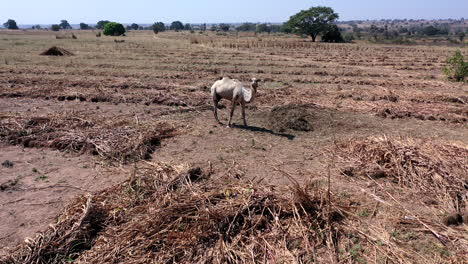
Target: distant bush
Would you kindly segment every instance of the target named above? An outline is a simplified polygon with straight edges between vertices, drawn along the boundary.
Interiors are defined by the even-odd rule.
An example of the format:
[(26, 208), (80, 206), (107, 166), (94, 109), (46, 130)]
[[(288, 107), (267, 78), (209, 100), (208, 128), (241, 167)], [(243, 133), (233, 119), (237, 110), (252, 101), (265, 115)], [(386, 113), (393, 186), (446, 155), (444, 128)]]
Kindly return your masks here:
[(59, 26), (61, 25), (55, 24), (51, 26), (51, 30), (54, 31), (59, 31), (61, 27)]
[(460, 50), (459, 50), (455, 52), (454, 56), (450, 57), (447, 61), (448, 65), (444, 68), (444, 72), (448, 77), (450, 79), (459, 82), (463, 82), (468, 75), (468, 62), (465, 62), (462, 54)]
[(165, 29), (165, 24), (162, 22), (157, 22), (152, 25), (152, 29), (155, 34), (157, 34), (157, 33), (165, 31), (166, 27)]
[(337, 25), (331, 25), (327, 31), (326, 31), (322, 37), (322, 41), (325, 42), (335, 42), (337, 43), (344, 42), (344, 40), (339, 29)]
[(104, 27), (103, 34), (107, 36), (119, 36), (124, 34), (125, 33), (125, 29), (123, 25), (119, 23), (115, 22), (109, 22), (111, 23), (107, 23)]

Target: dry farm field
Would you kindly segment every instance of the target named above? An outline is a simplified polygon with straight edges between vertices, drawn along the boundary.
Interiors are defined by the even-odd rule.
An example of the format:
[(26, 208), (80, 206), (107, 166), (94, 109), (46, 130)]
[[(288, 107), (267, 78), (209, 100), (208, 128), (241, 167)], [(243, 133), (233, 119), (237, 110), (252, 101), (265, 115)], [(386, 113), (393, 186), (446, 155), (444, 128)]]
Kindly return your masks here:
[[(124, 37), (97, 37), (94, 31), (0, 31), (0, 240), (0, 263), (402, 263), (466, 263), (468, 252), (468, 84), (449, 82), (442, 73), (447, 58), (458, 49), (467, 57), (467, 47), (381, 45), (362, 42), (343, 44), (314, 43), (290, 35), (237, 33), (207, 33), (131, 31)], [(256, 99), (246, 109), (249, 127), (241, 125), (240, 108), (236, 109), (233, 128), (217, 124), (212, 113), (211, 85), (221, 76), (237, 78), (247, 85), (252, 77), (262, 79)], [(54, 45), (71, 53), (66, 56), (39, 55)], [(227, 124), (229, 103), (221, 100), (220, 118)]]

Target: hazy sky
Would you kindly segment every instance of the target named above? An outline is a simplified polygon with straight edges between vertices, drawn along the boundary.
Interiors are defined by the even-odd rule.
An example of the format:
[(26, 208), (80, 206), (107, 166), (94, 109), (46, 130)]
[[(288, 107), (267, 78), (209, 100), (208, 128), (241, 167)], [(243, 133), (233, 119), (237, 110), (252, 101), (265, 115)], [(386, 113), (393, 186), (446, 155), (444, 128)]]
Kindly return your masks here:
[(233, 0), (229, 1), (217, 0), (114, 0), (81, 0), (77, 1), (55, 0), (0, 0), (0, 22), (4, 23), (9, 18), (15, 19), (18, 24), (46, 24), (57, 23), (62, 19), (66, 19), (73, 25), (81, 22), (95, 23), (99, 20), (109, 20), (124, 23), (151, 23), (157, 21), (168, 23), (176, 20), (180, 20), (185, 23), (256, 22), (284, 22), (292, 15), (303, 9), (319, 5), (331, 6), (340, 16), (340, 20), (394, 18), (423, 19), (454, 18), (458, 19), (464, 16), (468, 17), (468, 0), (324, 0), (316, 1), (294, 0)]

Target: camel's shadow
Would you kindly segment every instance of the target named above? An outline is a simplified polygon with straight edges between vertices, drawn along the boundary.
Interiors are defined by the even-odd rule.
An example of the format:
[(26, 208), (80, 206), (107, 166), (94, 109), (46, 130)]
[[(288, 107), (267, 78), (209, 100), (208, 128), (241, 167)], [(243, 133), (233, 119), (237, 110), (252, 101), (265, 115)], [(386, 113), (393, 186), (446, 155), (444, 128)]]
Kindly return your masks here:
[(232, 124), (232, 127), (242, 129), (251, 131), (256, 132), (267, 133), (276, 136), (285, 137), (289, 140), (293, 140), (296, 136), (291, 134), (282, 133), (278, 133), (272, 130), (260, 127), (252, 126), (246, 126), (242, 125)]

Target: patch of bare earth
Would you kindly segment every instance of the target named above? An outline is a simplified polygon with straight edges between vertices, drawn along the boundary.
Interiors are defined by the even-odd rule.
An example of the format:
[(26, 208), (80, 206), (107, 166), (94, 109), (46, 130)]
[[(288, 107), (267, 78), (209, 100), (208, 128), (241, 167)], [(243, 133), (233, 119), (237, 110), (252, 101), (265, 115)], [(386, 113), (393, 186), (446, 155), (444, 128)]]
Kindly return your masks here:
[[(13, 247), (27, 237), (32, 237), (37, 232), (45, 229), (51, 223), (55, 221), (58, 214), (69, 202), (71, 198), (85, 193), (98, 191), (105, 186), (110, 186), (121, 181), (126, 177), (126, 173), (119, 169), (100, 165), (97, 161), (89, 157), (73, 155), (47, 149), (24, 148), (19, 146), (8, 146), (2, 145), (0, 155), (0, 163), (5, 164), (0, 166), (0, 217), (2, 223), (0, 227), (0, 248)], [(6, 165), (6, 161), (10, 162), (10, 167)]]

